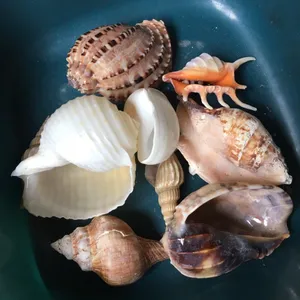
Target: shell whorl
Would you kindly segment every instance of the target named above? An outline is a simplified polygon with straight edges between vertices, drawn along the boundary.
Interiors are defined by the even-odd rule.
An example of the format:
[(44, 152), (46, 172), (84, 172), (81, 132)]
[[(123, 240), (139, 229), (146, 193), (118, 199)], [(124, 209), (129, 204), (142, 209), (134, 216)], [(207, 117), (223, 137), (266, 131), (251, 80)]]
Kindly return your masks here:
[(219, 59), (218, 57), (212, 56), (206, 53), (203, 53), (189, 61), (184, 68), (185, 69), (198, 68), (207, 69), (213, 71), (218, 72), (224, 68), (224, 62)]
[(175, 208), (180, 197), (180, 186), (184, 181), (184, 175), (183, 170), (179, 161), (175, 154), (172, 154), (171, 157), (164, 162), (160, 164), (157, 171), (155, 185), (155, 189), (158, 195), (159, 202), (166, 225), (168, 226), (172, 219), (174, 214)]

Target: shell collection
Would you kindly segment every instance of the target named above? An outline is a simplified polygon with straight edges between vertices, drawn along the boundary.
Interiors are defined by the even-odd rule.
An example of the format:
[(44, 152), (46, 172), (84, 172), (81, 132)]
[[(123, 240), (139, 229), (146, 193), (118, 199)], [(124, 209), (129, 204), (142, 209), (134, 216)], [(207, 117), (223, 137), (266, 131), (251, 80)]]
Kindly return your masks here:
[[(264, 126), (257, 118), (239, 109), (232, 109), (223, 101), (223, 94), (228, 95), (240, 107), (251, 110), (257, 109), (237, 99), (236, 90), (247, 88), (235, 81), (235, 71), (245, 63), (256, 59), (252, 57), (244, 57), (232, 63), (225, 62), (214, 56), (204, 53), (188, 62), (182, 71), (171, 72), (172, 53), (170, 40), (164, 21), (145, 20), (133, 26), (118, 24), (99, 27), (79, 36), (67, 57), (68, 66), (67, 76), (70, 84), (84, 94), (100, 94), (104, 97), (85, 95), (68, 101), (47, 118), (25, 152), (21, 161), (11, 175), (20, 177), (24, 181), (23, 202), (25, 208), (34, 216), (73, 219), (94, 218), (89, 225), (77, 228), (71, 233), (52, 243), (52, 247), (68, 259), (76, 262), (83, 271), (93, 271), (109, 285), (117, 286), (135, 283), (154, 264), (169, 259), (172, 265), (182, 274), (188, 277), (199, 278), (215, 277), (229, 272), (248, 260), (262, 258), (271, 254), (289, 235), (287, 220), (293, 210), (293, 203), (289, 195), (276, 185), (291, 184), (292, 180), (281, 152)], [(145, 165), (145, 177), (156, 191), (166, 227), (161, 242), (138, 237), (124, 221), (106, 214), (125, 203), (135, 186), (136, 154), (139, 162)], [(184, 171), (175, 153), (177, 148), (189, 164), (189, 170), (192, 175), (197, 174), (208, 184), (187, 196), (180, 204), (180, 187), (184, 182)], [(161, 80), (171, 83), (180, 99), (176, 111), (163, 93), (155, 88)], [(213, 92), (223, 107), (215, 109), (209, 105), (206, 96)], [(193, 92), (199, 92), (204, 108), (187, 97)], [(109, 100), (126, 101), (122, 112)]]
[(106, 97), (120, 100), (124, 100), (134, 91), (140, 88), (147, 88), (151, 86), (155, 86), (162, 76), (170, 68), (172, 56), (170, 39), (164, 23), (156, 20), (148, 21), (146, 20), (141, 23), (132, 26), (120, 24), (99, 27), (84, 34), (79, 37), (70, 51), (67, 58), (68, 66), (67, 76), (71, 85), (83, 93), (89, 94), (98, 93)]
[[(224, 94), (228, 95), (237, 105), (250, 110), (256, 110), (256, 108), (244, 103), (240, 100), (238, 98), (235, 91), (237, 89), (246, 89), (246, 86), (238, 84), (235, 80), (235, 71), (244, 63), (255, 60), (255, 57), (246, 57), (239, 59), (232, 63), (224, 62), (218, 58), (205, 53), (193, 59), (187, 63), (183, 70), (169, 73), (163, 76), (163, 80), (166, 82), (171, 82), (176, 92), (183, 97), (183, 101), (187, 101), (189, 94), (194, 92), (199, 94), (202, 102), (205, 107), (209, 109), (212, 109), (207, 100), (207, 94), (211, 93), (215, 94), (219, 103), (223, 106), (229, 108), (229, 106), (224, 102), (223, 97)], [(196, 84), (191, 82), (192, 81), (201, 82)], [(204, 85), (203, 82), (211, 84), (209, 85)]]

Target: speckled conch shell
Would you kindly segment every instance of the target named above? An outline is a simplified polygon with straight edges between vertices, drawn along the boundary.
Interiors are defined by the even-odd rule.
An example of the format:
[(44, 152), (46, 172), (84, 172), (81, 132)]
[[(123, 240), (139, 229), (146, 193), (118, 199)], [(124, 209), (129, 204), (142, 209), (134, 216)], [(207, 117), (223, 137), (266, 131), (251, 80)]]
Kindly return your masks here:
[(116, 106), (111, 103), (106, 99), (94, 96), (84, 96), (70, 101), (61, 107), (46, 120), (26, 151), (21, 162), (12, 174), (23, 179), (24, 183), (23, 200), (24, 207), (31, 213), (37, 216), (48, 217), (61, 217), (75, 219), (84, 219), (89, 218), (107, 213), (119, 206), (124, 204), (128, 196), (133, 190), (135, 182), (135, 171), (136, 167), (134, 155), (137, 149), (138, 124), (125, 113), (118, 110)]
[(119, 24), (99, 27), (84, 34), (77, 40), (67, 56), (68, 68), (67, 76), (72, 86), (87, 94), (100, 93), (101, 95), (119, 100), (124, 100), (135, 90), (139, 88), (154, 86), (171, 65), (171, 46), (169, 37), (163, 21), (154, 20), (150, 21), (144, 21), (133, 26)]
[(107, 283), (114, 286), (131, 284), (141, 278), (146, 271), (154, 264), (167, 259), (168, 257), (161, 243), (157, 241), (142, 238), (137, 236), (129, 226), (121, 220), (115, 217), (106, 215), (100, 217), (94, 218), (90, 224), (84, 227), (79, 227), (72, 233), (53, 243), (52, 246), (55, 250), (64, 255), (67, 259), (75, 261), (83, 271), (93, 271)]
[(283, 184), (291, 184), (292, 178), (288, 173), (287, 167), (281, 154), (280, 150), (275, 144), (271, 136), (258, 119), (251, 115), (238, 109), (233, 109), (223, 108), (211, 110), (206, 109), (191, 100), (187, 102), (181, 102), (177, 109), (177, 114), (179, 121), (181, 131), (181, 135), (178, 148), (185, 158), (189, 163), (191, 175), (197, 174), (208, 183), (224, 182), (224, 183), (241, 181), (251, 183), (272, 184), (276, 185)]
[(260, 259), (271, 254), (281, 243), (285, 239), (289, 237), (289, 233), (286, 222), (293, 208), (292, 201), (288, 194), (278, 187), (274, 186), (250, 185), (237, 183), (235, 184), (212, 184), (205, 186), (186, 197), (176, 208), (173, 220), (167, 230), (162, 240), (164, 246), (170, 257), (172, 264), (185, 276), (197, 278), (205, 278), (218, 276), (229, 272), (248, 260), (255, 259)]
[(155, 188), (155, 190), (158, 195), (158, 200), (161, 207), (161, 210), (166, 226), (168, 226), (173, 218), (174, 213), (177, 202), (180, 198), (180, 187), (184, 181), (184, 173), (181, 164), (174, 152), (167, 160), (156, 166), (146, 166), (146, 170), (145, 175), (147, 179)]
[(167, 97), (161, 92), (153, 88), (143, 89), (139, 89), (130, 95), (125, 104), (124, 111), (140, 124), (138, 140), (138, 158), (141, 163), (149, 165), (159, 164), (167, 159), (177, 149), (180, 133), (178, 119), (174, 110)]
[[(244, 108), (252, 110), (256, 110), (256, 108), (242, 102), (236, 95), (235, 89), (246, 89), (246, 86), (238, 84), (235, 80), (235, 71), (244, 63), (255, 60), (255, 57), (246, 57), (239, 59), (232, 63), (224, 62), (218, 58), (203, 52), (201, 55), (193, 59), (187, 63), (183, 70), (169, 73), (163, 76), (163, 80), (172, 84), (176, 92), (183, 97), (183, 101), (188, 101), (188, 95), (193, 92), (198, 93), (204, 106), (209, 109), (213, 109), (208, 103), (207, 98), (207, 94), (214, 93), (217, 97), (218, 102), (223, 106), (229, 108), (229, 106), (224, 102), (223, 97), (224, 94), (228, 95), (238, 105)], [(209, 82), (209, 86), (204, 84)]]

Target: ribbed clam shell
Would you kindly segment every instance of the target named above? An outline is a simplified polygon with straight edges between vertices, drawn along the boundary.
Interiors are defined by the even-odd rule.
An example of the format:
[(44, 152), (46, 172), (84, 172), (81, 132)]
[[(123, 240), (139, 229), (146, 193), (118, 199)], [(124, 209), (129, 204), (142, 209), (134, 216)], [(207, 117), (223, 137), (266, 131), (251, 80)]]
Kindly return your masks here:
[(122, 99), (126, 98), (135, 90), (142, 87), (148, 87), (154, 84), (167, 70), (171, 61), (171, 46), (169, 37), (163, 22), (161, 21), (152, 20), (143, 22), (134, 26), (118, 24), (107, 26), (102, 26), (84, 34), (77, 40), (68, 55), (68, 77), (69, 81), (73, 87), (78, 89), (83, 93), (99, 93), (109, 98)]
[(142, 87), (147, 88), (151, 86), (156, 86), (162, 75), (167, 72), (171, 65), (172, 52), (171, 47), (170, 39), (165, 26), (162, 21), (151, 20), (153, 21), (144, 21), (142, 22), (153, 30), (158, 29), (160, 33), (161, 33), (163, 37), (164, 45), (165, 49), (161, 58), (158, 65), (153, 72), (152, 68), (142, 82), (137, 83), (133, 86), (121, 89), (109, 90), (99, 89), (99, 93), (109, 98), (122, 99), (126, 98), (134, 91)]
[[(98, 83), (98, 87), (101, 87), (101, 89), (113, 90), (114, 89), (120, 89), (133, 86), (138, 83), (144, 78), (148, 76), (152, 69), (159, 64), (159, 60), (161, 59), (165, 49), (163, 42), (163, 38), (158, 29), (154, 29), (152, 32), (154, 37), (153, 45), (151, 49), (147, 55), (140, 61), (134, 65), (125, 72), (122, 73), (117, 76), (111, 77), (108, 79), (102, 80)], [(147, 28), (146, 26), (142, 26), (140, 27)]]

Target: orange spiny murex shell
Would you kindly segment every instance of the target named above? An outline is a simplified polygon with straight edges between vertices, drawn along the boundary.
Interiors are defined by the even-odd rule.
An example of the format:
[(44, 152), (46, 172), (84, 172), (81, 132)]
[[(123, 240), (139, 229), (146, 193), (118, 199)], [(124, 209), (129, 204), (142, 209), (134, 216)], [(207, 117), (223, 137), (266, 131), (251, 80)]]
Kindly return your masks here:
[(118, 100), (126, 99), (133, 91), (139, 88), (146, 88), (155, 85), (164, 73), (168, 71), (171, 64), (171, 44), (164, 22), (155, 20), (150, 21), (144, 21), (133, 26), (119, 24), (98, 27), (84, 34), (79, 37), (70, 51), (67, 58), (68, 66), (67, 76), (71, 85), (79, 90), (80, 92), (88, 94), (99, 93), (106, 97)]
[[(209, 104), (206, 97), (211, 93), (215, 94), (219, 103), (224, 107), (230, 108), (224, 101), (223, 96), (224, 94), (228, 95), (236, 104), (244, 108), (252, 110), (256, 110), (256, 108), (245, 103), (238, 99), (235, 90), (238, 89), (246, 89), (245, 85), (238, 84), (235, 80), (235, 71), (244, 63), (255, 60), (255, 57), (247, 57), (241, 58), (232, 63), (225, 62), (214, 56), (212, 56), (206, 53), (202, 53), (201, 55), (188, 62), (182, 70), (169, 73), (163, 76), (163, 81), (170, 82), (173, 86), (177, 94), (183, 96), (183, 101), (188, 101), (188, 95), (193, 92), (198, 93), (204, 106), (209, 109), (213, 109)], [(204, 85), (205, 82), (211, 85)]]

